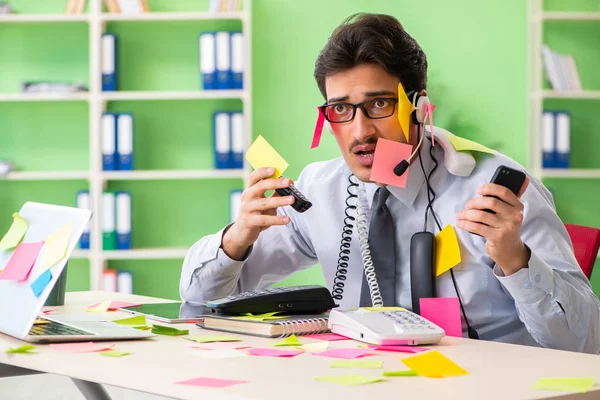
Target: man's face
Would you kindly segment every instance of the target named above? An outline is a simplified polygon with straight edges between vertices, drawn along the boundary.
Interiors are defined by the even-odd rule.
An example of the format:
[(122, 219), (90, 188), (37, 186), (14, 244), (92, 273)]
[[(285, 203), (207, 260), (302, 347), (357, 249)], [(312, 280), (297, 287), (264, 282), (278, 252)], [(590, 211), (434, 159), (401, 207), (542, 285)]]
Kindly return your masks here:
[[(330, 123), (333, 133), (344, 158), (350, 169), (359, 180), (369, 182), (376, 143), (379, 138), (384, 138), (399, 142), (406, 143), (405, 135), (398, 120), (397, 103), (394, 108), (394, 114), (386, 118), (378, 119), (372, 119), (365, 116), (363, 110), (357, 107), (354, 119), (350, 122)], [(398, 97), (398, 78), (391, 76), (380, 67), (373, 64), (362, 64), (351, 69), (326, 77), (325, 84), (328, 104), (347, 103), (359, 103), (369, 100)], [(377, 108), (386, 106), (385, 100), (372, 104), (372, 115), (377, 114)], [(344, 107), (340, 105), (339, 110), (343, 111)]]

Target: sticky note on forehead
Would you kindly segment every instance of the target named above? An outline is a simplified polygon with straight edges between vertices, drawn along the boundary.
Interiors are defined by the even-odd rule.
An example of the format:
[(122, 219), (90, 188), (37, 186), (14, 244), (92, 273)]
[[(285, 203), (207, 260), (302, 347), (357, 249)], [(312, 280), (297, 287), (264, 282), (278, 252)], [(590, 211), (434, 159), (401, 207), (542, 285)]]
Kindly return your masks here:
[(410, 117), (414, 109), (412, 102), (408, 98), (404, 89), (400, 82), (398, 85), (398, 116), (399, 122), (403, 131), (407, 142), (409, 141)]
[(275, 168), (275, 172), (272, 177), (277, 178), (287, 169), (288, 164), (270, 144), (260, 135), (259, 135), (247, 151), (246, 155), (246, 159), (254, 169), (265, 168), (263, 167)]

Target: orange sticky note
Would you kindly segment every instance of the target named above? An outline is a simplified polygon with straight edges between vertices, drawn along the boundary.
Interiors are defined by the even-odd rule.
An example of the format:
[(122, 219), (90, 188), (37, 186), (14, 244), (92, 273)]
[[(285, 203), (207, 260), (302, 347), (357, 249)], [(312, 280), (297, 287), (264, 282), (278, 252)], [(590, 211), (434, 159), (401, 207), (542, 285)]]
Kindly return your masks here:
[(275, 172), (272, 178), (278, 178), (287, 169), (288, 164), (270, 144), (269, 144), (260, 134), (246, 152), (246, 159), (254, 169), (257, 169), (267, 167), (275, 168)]
[(374, 182), (382, 183), (402, 188), (406, 187), (408, 173), (408, 169), (399, 177), (394, 174), (394, 168), (403, 160), (408, 159), (412, 151), (412, 146), (407, 144), (381, 138), (377, 140), (373, 163), (371, 170), (370, 180)]
[(445, 377), (466, 375), (468, 372), (436, 350), (423, 353), (417, 355), (405, 358), (401, 360), (408, 368), (417, 370), (419, 376), (436, 377)]
[(436, 276), (440, 275), (461, 262), (460, 250), (457, 237), (452, 225), (448, 225), (437, 234), (435, 238), (435, 260)]
[(410, 118), (411, 114), (414, 110), (413, 104), (408, 98), (404, 89), (400, 82), (398, 85), (398, 119), (404, 133), (407, 143), (409, 140)]
[(462, 337), (462, 325), (460, 313), (460, 305), (457, 297), (450, 298), (420, 298), (420, 315), (431, 322), (442, 328), (447, 336)]

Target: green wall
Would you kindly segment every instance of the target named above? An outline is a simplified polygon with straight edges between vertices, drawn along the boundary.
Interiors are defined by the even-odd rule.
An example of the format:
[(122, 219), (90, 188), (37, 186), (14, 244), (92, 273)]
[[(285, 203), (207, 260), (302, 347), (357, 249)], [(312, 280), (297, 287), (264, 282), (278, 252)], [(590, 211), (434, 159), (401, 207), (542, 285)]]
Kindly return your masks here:
[[(436, 108), (435, 123), (494, 148), (525, 164), (527, 160), (527, 1), (517, 0), (489, 3), (478, 0), (424, 0), (418, 4), (395, 0), (253, 0), (253, 134), (261, 134), (291, 163), (287, 174), (295, 178), (307, 163), (339, 156), (334, 140), (325, 134), (319, 149), (309, 150), (318, 105), (324, 102), (312, 77), (315, 58), (334, 28), (346, 17), (357, 12), (379, 12), (395, 15), (422, 46), (429, 58), (428, 92)], [(134, 219), (134, 247), (185, 246), (228, 223), (227, 193), (242, 184), (238, 179), (215, 182), (205, 181), (110, 182), (109, 188), (132, 191)], [(110, 23), (106, 29), (119, 35), (119, 69), (121, 90), (182, 90), (198, 88), (197, 42), (200, 31), (240, 29), (239, 22), (182, 22)], [(87, 104), (82, 102), (60, 103), (0, 103), (0, 158), (10, 158), (23, 170), (86, 168), (89, 161)], [(184, 169), (211, 167), (211, 116), (213, 111), (241, 109), (241, 102), (233, 101), (110, 102), (109, 111), (132, 111), (136, 119), (136, 167), (140, 169)], [(0, 92), (16, 92), (22, 79), (88, 80), (88, 37), (87, 24), (1, 25), (0, 43)], [(7, 211), (0, 214), (0, 226), (8, 226), (11, 213), (27, 199), (73, 205), (76, 191), (86, 186), (84, 182), (0, 182), (0, 207)], [(136, 293), (177, 298), (180, 260), (111, 262), (110, 267), (133, 271)], [(565, 221), (600, 225), (600, 220), (592, 221), (588, 217), (594, 201), (585, 199), (575, 208), (565, 194), (574, 189), (589, 191), (598, 181), (573, 183), (553, 182), (559, 212)], [(591, 68), (597, 64), (598, 52), (584, 51), (595, 44), (588, 40), (576, 49), (584, 84), (596, 85)], [(209, 0), (149, 0), (152, 10), (196, 11), (206, 9)], [(70, 290), (86, 290), (89, 282), (88, 261), (77, 260), (70, 263), (68, 284)], [(12, 0), (13, 7), (24, 12), (63, 12), (64, 1)], [(579, 164), (598, 167), (588, 142), (573, 138)], [(324, 283), (319, 267), (292, 276), (285, 284), (312, 282)], [(552, 40), (569, 49), (573, 41), (598, 33), (591, 27), (568, 40), (555, 33)], [(586, 129), (592, 124), (581, 119), (573, 129)], [(575, 6), (585, 9), (592, 3), (584, 0)], [(580, 102), (585, 111), (598, 104)], [(600, 271), (596, 270), (595, 280), (600, 288)], [(580, 103), (570, 102), (559, 107), (572, 107)], [(549, 7), (561, 4), (548, 1)]]

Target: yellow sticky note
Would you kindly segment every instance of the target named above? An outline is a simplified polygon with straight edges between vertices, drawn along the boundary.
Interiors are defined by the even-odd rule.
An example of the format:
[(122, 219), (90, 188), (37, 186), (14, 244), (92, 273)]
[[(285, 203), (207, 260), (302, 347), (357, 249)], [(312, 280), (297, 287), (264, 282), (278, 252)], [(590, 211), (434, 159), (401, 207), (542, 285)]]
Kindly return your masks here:
[(111, 300), (108, 300), (101, 303), (95, 307), (91, 308), (87, 308), (86, 311), (91, 312), (107, 312), (111, 304)]
[(419, 376), (436, 377), (445, 377), (466, 375), (468, 372), (436, 350), (435, 350), (408, 357), (401, 360), (408, 368), (417, 370)]
[(461, 262), (460, 250), (457, 237), (452, 225), (448, 225), (437, 234), (435, 240), (435, 260), (436, 276), (440, 275)]
[(12, 214), (14, 219), (12, 224), (8, 231), (4, 236), (0, 242), (0, 250), (6, 250), (14, 248), (18, 245), (23, 238), (28, 228), (28, 222), (24, 219), (17, 213)]
[(143, 315), (139, 315), (141, 316), (136, 316), (128, 318), (123, 319), (115, 320), (113, 322), (121, 325), (130, 326), (145, 326), (147, 322), (145, 316)]
[(254, 169), (257, 169), (267, 167), (275, 168), (275, 172), (272, 178), (278, 178), (287, 169), (288, 164), (270, 144), (260, 135), (259, 135), (254, 142), (246, 152), (246, 159)]
[(405, 308), (393, 306), (388, 306), (390, 307), (361, 307), (365, 310), (370, 311), (394, 311), (405, 310)]
[(331, 360), (330, 363), (330, 368), (350, 368), (373, 369), (379, 369), (383, 368), (383, 361), (374, 361), (352, 360)]
[(109, 351), (104, 351), (97, 353), (103, 356), (110, 357), (121, 357), (130, 354), (129, 352), (125, 352), (113, 350), (107, 350)]
[(541, 378), (530, 388), (535, 389), (557, 391), (584, 393), (589, 391), (594, 386), (594, 378), (583, 378), (570, 377), (566, 378)]
[(398, 85), (398, 119), (406, 138), (406, 141), (409, 142), (410, 120), (411, 113), (415, 110), (412, 103), (408, 98), (404, 89), (400, 82)]
[(296, 335), (292, 335), (279, 342), (273, 344), (273, 346), (301, 346), (302, 344)]
[(329, 347), (329, 341), (318, 341), (320, 342), (306, 344), (296, 347), (300, 350), (303, 350), (311, 352), (320, 352), (328, 349)]
[(376, 377), (368, 376), (363, 376), (355, 374), (345, 374), (347, 375), (334, 376), (316, 377), (315, 380), (319, 381), (339, 384), (348, 386), (352, 386), (373, 383), (383, 381), (384, 379)]
[(65, 225), (57, 231), (44, 240), (44, 253), (43, 251), (40, 270), (40, 274), (53, 266), (63, 258), (65, 257), (73, 228), (73, 224), (72, 222)]
[(289, 317), (283, 316), (276, 316), (275, 314), (280, 313), (278, 312), (271, 312), (269, 313), (259, 314), (255, 315), (249, 314), (244, 316), (236, 317), (232, 317), (232, 319), (242, 320), (255, 321), (264, 321), (273, 320), (286, 319)]
[(458, 151), (472, 151), (483, 152), (491, 154), (495, 154), (495, 152), (487, 147), (473, 141), (463, 138), (457, 136), (449, 132), (448, 137), (449, 141), (451, 142), (454, 148)]

